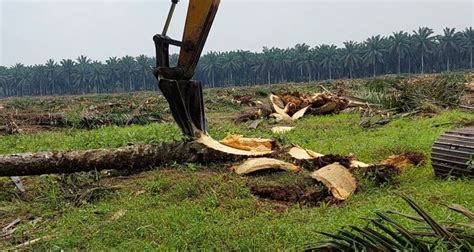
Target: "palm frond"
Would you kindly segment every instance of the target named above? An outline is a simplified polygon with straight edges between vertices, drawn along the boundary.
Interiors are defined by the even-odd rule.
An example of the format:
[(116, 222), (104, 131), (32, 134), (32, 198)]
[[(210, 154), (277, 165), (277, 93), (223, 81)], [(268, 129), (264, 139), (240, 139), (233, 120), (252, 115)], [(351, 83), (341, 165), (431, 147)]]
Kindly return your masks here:
[[(346, 228), (341, 228), (334, 234), (323, 232), (319, 232), (330, 239), (317, 247), (306, 250), (309, 251), (400, 251), (404, 250), (421, 251), (446, 250), (470, 251), (474, 243), (474, 235), (468, 229), (474, 225), (474, 223), (455, 223), (437, 222), (424, 210), (416, 203), (407, 196), (402, 195), (403, 200), (418, 214), (418, 216), (402, 213), (396, 211), (376, 212), (376, 218), (364, 218), (370, 222), (364, 227), (349, 226)], [(472, 212), (462, 206), (456, 205), (449, 208), (466, 216), (472, 222)], [(393, 217), (401, 218), (424, 224), (421, 226), (408, 228)]]

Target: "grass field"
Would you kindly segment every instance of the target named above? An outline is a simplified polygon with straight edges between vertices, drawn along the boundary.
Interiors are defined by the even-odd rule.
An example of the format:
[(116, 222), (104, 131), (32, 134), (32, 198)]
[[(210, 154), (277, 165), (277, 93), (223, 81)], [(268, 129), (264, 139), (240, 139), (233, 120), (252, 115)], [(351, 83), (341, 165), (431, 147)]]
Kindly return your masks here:
[[(28, 191), (27, 195), (20, 195), (9, 178), (0, 178), (0, 228), (18, 217), (25, 219), (9, 239), (0, 239), (0, 248), (9, 248), (26, 241), (41, 237), (49, 238), (30, 246), (34, 249), (47, 250), (77, 249), (94, 250), (114, 249), (119, 250), (183, 249), (253, 250), (300, 249), (322, 241), (319, 231), (335, 231), (343, 225), (361, 225), (366, 222), (360, 218), (371, 216), (376, 210), (391, 210), (413, 213), (398, 195), (405, 194), (415, 200), (439, 221), (463, 221), (463, 217), (448, 210), (445, 205), (456, 203), (474, 209), (474, 182), (466, 179), (435, 179), (429, 163), (425, 165), (411, 168), (388, 184), (379, 186), (369, 180), (359, 177), (360, 187), (357, 193), (346, 202), (339, 204), (323, 203), (317, 206), (290, 204), (259, 199), (250, 193), (249, 184), (290, 184), (300, 180), (300, 175), (281, 173), (242, 177), (229, 172), (230, 164), (211, 164), (206, 167), (194, 164), (171, 164), (140, 173), (118, 176), (108, 176), (103, 173), (85, 173), (73, 175), (52, 175), (24, 178)], [(359, 126), (360, 118), (356, 113), (322, 116), (310, 116), (296, 122), (294, 131), (281, 135), (273, 135), (269, 129), (274, 125), (265, 120), (257, 130), (249, 130), (246, 123), (235, 124), (229, 120), (240, 108), (233, 103), (210, 110), (211, 135), (218, 139), (225, 137), (228, 133), (242, 134), (251, 137), (271, 137), (277, 139), (280, 145), (297, 144), (321, 153), (346, 155), (352, 153), (365, 162), (377, 162), (391, 155), (411, 151), (419, 151), (429, 156), (431, 145), (443, 131), (474, 121), (474, 114), (455, 110), (446, 110), (436, 115), (427, 117), (419, 116), (397, 119), (378, 129), (365, 129)], [(0, 154), (54, 150), (66, 150), (121, 147), (130, 144), (180, 140), (180, 132), (172, 122), (121, 127), (109, 126), (92, 130), (85, 130), (72, 128), (31, 134), (0, 136)]]

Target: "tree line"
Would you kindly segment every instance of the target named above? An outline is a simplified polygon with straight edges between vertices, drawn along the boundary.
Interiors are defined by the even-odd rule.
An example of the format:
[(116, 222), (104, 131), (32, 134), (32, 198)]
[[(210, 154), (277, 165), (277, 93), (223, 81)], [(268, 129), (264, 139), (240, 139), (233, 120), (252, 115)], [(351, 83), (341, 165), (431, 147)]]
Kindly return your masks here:
[[(290, 82), (297, 82), (343, 78), (356, 78), (374, 76), (383, 74), (428, 73), (467, 69), (473, 69), (474, 30), (470, 27), (458, 32), (453, 28), (445, 28), (442, 34), (435, 35), (432, 28), (421, 27), (411, 33), (403, 31), (395, 32), (388, 36), (374, 35), (362, 42), (348, 41), (341, 47), (325, 44), (312, 47), (304, 43), (285, 49), (264, 47), (260, 53), (241, 50), (225, 52), (210, 52), (202, 56), (194, 78), (201, 81), (208, 87), (238, 86)], [(0, 96), (50, 95), (125, 92), (145, 90), (157, 90), (156, 82), (151, 72), (155, 62), (155, 58), (144, 55), (137, 56), (111, 57), (104, 62), (95, 61), (83, 55), (74, 60), (64, 59), (59, 62), (50, 59), (44, 64), (28, 66), (18, 63), (10, 67), (0, 66)], [(172, 64), (177, 62), (178, 55), (172, 55), (170, 60)]]

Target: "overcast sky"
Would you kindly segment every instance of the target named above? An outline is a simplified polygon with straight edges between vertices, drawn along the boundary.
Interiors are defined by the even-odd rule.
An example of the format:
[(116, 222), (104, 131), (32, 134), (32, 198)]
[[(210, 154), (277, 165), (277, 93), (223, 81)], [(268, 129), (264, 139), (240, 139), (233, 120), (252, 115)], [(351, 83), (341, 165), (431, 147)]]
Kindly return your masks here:
[[(454, 27), (459, 30), (474, 24), (474, 13), (473, 0), (415, 1), (402, 0), (396, 1), (381, 0), (375, 1), (358, 1), (354, 0), (334, 1), (256, 0), (252, 1), (236, 0), (222, 0), (217, 16), (204, 51), (221, 51), (238, 49), (260, 51), (263, 46), (291, 47), (298, 43), (306, 43), (312, 46), (324, 43), (333, 43), (341, 47), (343, 41), (350, 40), (362, 41), (374, 34), (388, 35), (397, 30), (411, 31), (420, 26), (432, 27), (436, 33), (441, 33), (444, 27)], [(82, 54), (98, 60), (104, 60), (111, 56), (136, 55), (143, 54), (154, 56), (152, 36), (161, 31), (171, 0), (139, 0), (131, 1), (93, 0), (75, 1), (0, 0), (0, 65), (9, 66), (18, 62), (26, 64), (40, 64), (51, 58), (57, 61), (64, 58), (75, 58)], [(180, 40), (184, 24), (184, 20), (188, 0), (181, 0), (171, 26), (169, 35)]]

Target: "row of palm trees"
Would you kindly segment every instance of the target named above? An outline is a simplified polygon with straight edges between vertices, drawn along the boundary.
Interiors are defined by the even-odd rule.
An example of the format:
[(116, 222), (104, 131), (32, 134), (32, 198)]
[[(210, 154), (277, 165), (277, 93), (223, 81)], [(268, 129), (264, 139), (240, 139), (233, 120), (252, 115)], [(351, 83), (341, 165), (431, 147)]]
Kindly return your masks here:
[[(202, 56), (194, 77), (210, 87), (254, 85), (268, 83), (295, 82), (343, 78), (351, 78), (373, 76), (380, 74), (429, 73), (473, 68), (474, 31), (471, 26), (459, 32), (452, 28), (444, 28), (442, 35), (435, 35), (431, 28), (421, 27), (410, 34), (404, 31), (396, 32), (387, 37), (377, 35), (369, 38), (363, 42), (347, 41), (342, 48), (332, 45), (321, 45), (313, 47), (303, 43), (286, 49), (264, 47), (261, 53), (240, 50), (227, 52), (210, 52)], [(157, 89), (156, 83), (151, 71), (155, 61), (152, 57), (141, 55), (137, 57), (125, 56), (120, 58), (112, 57), (104, 62), (94, 61), (85, 56), (80, 56), (76, 60), (66, 59), (56, 62), (50, 59), (43, 65), (26, 66), (20, 63), (7, 68), (0, 66), (0, 96), (48, 95), (122, 92)], [(177, 55), (172, 55), (171, 62), (177, 62)]]

